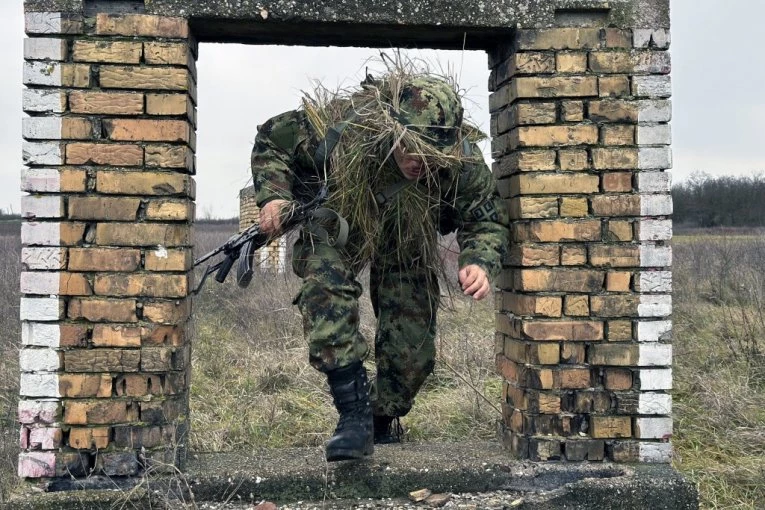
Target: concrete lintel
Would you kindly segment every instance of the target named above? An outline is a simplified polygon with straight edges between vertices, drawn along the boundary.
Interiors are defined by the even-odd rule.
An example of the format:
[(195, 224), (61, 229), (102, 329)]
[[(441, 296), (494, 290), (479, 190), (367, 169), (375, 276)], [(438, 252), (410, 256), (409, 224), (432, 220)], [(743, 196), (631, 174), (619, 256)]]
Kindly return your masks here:
[[(560, 26), (609, 26), (629, 28), (636, 27), (656, 29), (669, 28), (669, 0), (468, 0), (427, 0), (415, 1), (383, 0), (355, 0), (334, 2), (278, 0), (271, 2), (232, 2), (228, 0), (147, 0), (110, 3), (123, 6), (122, 11), (190, 18), (198, 40), (220, 42), (230, 41), (308, 45), (376, 46), (416, 44), (459, 49), (465, 33), (468, 47), (475, 48), (485, 47), (505, 31), (516, 28), (542, 28)], [(97, 0), (25, 0), (25, 11), (30, 12), (62, 12), (91, 15), (93, 9), (114, 13), (115, 7), (99, 7), (110, 4)], [(444, 42), (443, 37), (450, 31), (453, 35)]]

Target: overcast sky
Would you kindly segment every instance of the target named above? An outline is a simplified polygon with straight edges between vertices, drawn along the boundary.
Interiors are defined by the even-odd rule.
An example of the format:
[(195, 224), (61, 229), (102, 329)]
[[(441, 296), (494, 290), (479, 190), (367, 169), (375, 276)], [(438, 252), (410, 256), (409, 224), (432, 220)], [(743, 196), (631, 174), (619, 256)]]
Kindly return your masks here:
[[(673, 134), (674, 181), (682, 180), (699, 169), (713, 175), (744, 174), (765, 170), (765, 96), (761, 92), (765, 77), (761, 22), (765, 17), (765, 3), (761, 0), (672, 0), (672, 46), (674, 102)], [(330, 86), (357, 83), (364, 73), (364, 60), (377, 54), (377, 50), (353, 48), (316, 48), (203, 44), (200, 48), (199, 69), (199, 119), (197, 159), (197, 213), (199, 217), (230, 217), (238, 214), (237, 191), (249, 181), (249, 154), (257, 125), (273, 115), (298, 106), (300, 91), (309, 89), (312, 78), (322, 80)], [(20, 211), (19, 177), (21, 166), (21, 113), (23, 17), (21, 0), (3, 0), (0, 4), (0, 43), (4, 49), (0, 57), (0, 114), (3, 120), (0, 124), (0, 208)], [(461, 79), (461, 85), (467, 89), (473, 120), (488, 130), (486, 55), (481, 52), (422, 51), (413, 53), (439, 65), (450, 66)]]

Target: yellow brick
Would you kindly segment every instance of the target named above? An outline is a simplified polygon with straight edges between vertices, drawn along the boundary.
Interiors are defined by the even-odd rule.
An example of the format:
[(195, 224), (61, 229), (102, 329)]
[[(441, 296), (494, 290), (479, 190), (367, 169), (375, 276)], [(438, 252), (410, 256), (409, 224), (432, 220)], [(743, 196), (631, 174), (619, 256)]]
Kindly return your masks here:
[(593, 438), (620, 438), (631, 437), (631, 418), (628, 416), (591, 416), (592, 429), (591, 433)]
[(614, 241), (631, 241), (633, 237), (633, 231), (632, 224), (628, 221), (608, 221), (608, 228), (609, 236), (613, 238)]
[(571, 266), (584, 265), (587, 261), (587, 257), (586, 248), (581, 246), (561, 246), (561, 264), (565, 266)]
[(160, 200), (158, 201), (150, 201), (146, 209), (146, 219), (153, 220), (178, 221), (189, 221), (193, 219), (193, 203), (189, 201), (177, 200)]
[(560, 52), (556, 54), (556, 68), (558, 73), (584, 73), (587, 69), (587, 54), (584, 52)]
[(96, 176), (96, 189), (99, 193), (112, 194), (143, 195), (173, 195), (182, 193), (189, 195), (192, 187), (189, 176), (172, 172), (130, 172), (108, 171), (97, 171)]
[(510, 213), (513, 219), (548, 218), (558, 217), (558, 202), (557, 198), (551, 197), (519, 197), (510, 200)]
[(162, 245), (168, 247), (186, 246), (190, 244), (190, 228), (186, 225), (172, 225), (141, 223), (137, 224), (119, 223), (99, 223), (96, 229), (96, 244), (110, 246), (153, 246)]
[(592, 149), (593, 163), (594, 169), (632, 169), (637, 167), (638, 159), (638, 154), (637, 149), (617, 148), (619, 149), (604, 148)]
[(145, 42), (144, 49), (145, 60), (147, 64), (182, 65), (188, 65), (190, 57), (188, 43)]
[(585, 170), (589, 168), (588, 154), (586, 150), (570, 149), (559, 151), (559, 157), (561, 170), (577, 171), (581, 170)]
[(93, 125), (90, 119), (74, 117), (64, 117), (62, 120), (62, 139), (89, 139), (93, 137)]
[(143, 164), (143, 148), (135, 145), (105, 144), (81, 143), (67, 144), (66, 153), (66, 160), (67, 164), (81, 165), (86, 164), (124, 166), (139, 166)]
[(511, 132), (510, 148), (538, 146), (540, 147), (553, 146), (590, 145), (598, 144), (598, 131), (597, 126), (591, 125), (578, 125), (574, 126), (522, 126)]
[(189, 34), (188, 21), (184, 18), (159, 16), (139, 14), (128, 14), (120, 15), (101, 13), (96, 17), (96, 34), (102, 35), (139, 36), (175, 38), (187, 38)]
[(634, 267), (639, 266), (640, 251), (639, 246), (633, 245), (593, 245), (590, 249), (590, 261), (592, 265), (598, 267), (602, 266), (611, 267)]
[(611, 145), (615, 146), (624, 145), (634, 145), (634, 139), (635, 127), (631, 125), (606, 125), (601, 128), (602, 145)]
[(510, 264), (523, 266), (558, 265), (559, 257), (559, 250), (558, 246), (552, 245), (530, 245), (515, 243), (510, 249)]
[(640, 195), (634, 194), (618, 194), (616, 195), (600, 195), (592, 197), (591, 201), (593, 214), (597, 216), (640, 216)]
[(143, 113), (144, 95), (139, 93), (112, 93), (77, 91), (72, 91), (69, 95), (69, 105), (70, 109), (73, 113), (96, 114), (127, 115), (135, 115)]
[(628, 320), (613, 320), (607, 322), (608, 332), (608, 340), (612, 342), (617, 341), (628, 341), (632, 339), (632, 323)]
[(91, 86), (90, 67), (89, 65), (77, 64), (61, 64), (62, 74), (62, 86), (66, 87), (81, 88), (87, 88)]
[(149, 271), (187, 271), (191, 269), (192, 259), (192, 255), (190, 249), (168, 249), (162, 249), (147, 251), (145, 255), (145, 269)]
[(190, 78), (188, 70), (179, 68), (157, 67), (111, 66), (101, 66), (100, 75), (100, 85), (105, 88), (126, 89), (135, 89), (174, 90), (185, 91), (190, 89)]
[(513, 176), (511, 179), (511, 193), (524, 195), (533, 194), (562, 194), (585, 193), (596, 193), (599, 189), (599, 176), (578, 173), (574, 174), (544, 174), (530, 173)]
[(162, 120), (140, 119), (112, 119), (103, 121), (104, 129), (110, 139), (117, 141), (155, 141), (178, 142), (189, 142), (191, 135), (190, 125), (184, 120)]
[(136, 64), (140, 63), (142, 52), (142, 47), (141, 43), (134, 42), (114, 41), (75, 41), (73, 48), (74, 61), (101, 63), (117, 63)]
[(602, 97), (624, 97), (630, 95), (630, 85), (628, 76), (616, 75), (614, 76), (603, 76), (598, 79), (599, 95)]
[(624, 271), (613, 271), (607, 273), (606, 280), (606, 290), (610, 292), (628, 292), (630, 289), (631, 273)]
[(634, 102), (619, 100), (600, 100), (598, 101), (591, 101), (588, 108), (589, 114), (589, 119), (595, 122), (637, 122), (638, 118), (638, 103)]
[(184, 169), (191, 171), (194, 167), (194, 154), (188, 146), (182, 145), (146, 145), (145, 150), (145, 164), (151, 167)]
[(548, 269), (521, 269), (516, 272), (516, 289), (526, 292), (597, 292), (603, 289), (604, 274), (600, 271), (585, 269), (567, 269), (558, 270)]
[(533, 221), (526, 224), (519, 224), (516, 233), (516, 240), (521, 241), (546, 242), (587, 241), (599, 241), (601, 236), (600, 220), (572, 221), (562, 221)]
[(111, 325), (99, 324), (94, 325), (92, 341), (94, 346), (99, 347), (141, 347), (141, 329), (137, 326)]
[(185, 115), (189, 110), (189, 100), (187, 94), (147, 94), (146, 99), (146, 105), (147, 113), (153, 115)]
[(104, 275), (96, 275), (94, 289), (97, 295), (120, 297), (135, 297), (139, 296), (173, 298), (186, 296), (188, 292), (188, 278), (184, 275), (146, 274), (108, 274)]
[(518, 99), (529, 98), (585, 97), (590, 96), (598, 96), (597, 77), (585, 77), (579, 76), (567, 77), (562, 76), (558, 77), (516, 77), (511, 84), (509, 100), (512, 102)]
[(585, 198), (575, 198), (565, 197), (561, 199), (560, 212), (561, 217), (583, 217), (588, 215), (588, 200)]
[(589, 297), (581, 295), (570, 295), (565, 297), (565, 314), (569, 316), (589, 316)]
[(563, 122), (580, 122), (584, 120), (584, 106), (582, 101), (564, 101), (561, 105), (561, 114)]

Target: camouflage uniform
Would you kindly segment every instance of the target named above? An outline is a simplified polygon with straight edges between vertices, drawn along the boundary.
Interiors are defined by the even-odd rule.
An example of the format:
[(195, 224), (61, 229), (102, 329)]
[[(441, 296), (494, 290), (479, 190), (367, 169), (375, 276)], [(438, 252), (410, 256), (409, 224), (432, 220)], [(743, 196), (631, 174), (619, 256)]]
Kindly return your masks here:
[[(373, 258), (370, 268), (370, 292), (377, 323), (375, 350), (377, 374), (372, 395), (374, 415), (403, 416), (410, 410), (417, 392), (434, 367), (436, 323), (439, 295), (436, 276), (412, 254), (405, 263)], [(303, 286), (295, 301), (302, 313), (306, 336), (310, 343), (309, 353), (311, 365), (327, 373), (365, 358), (369, 347), (360, 331), (358, 299), (363, 289), (356, 279), (359, 268), (352, 265), (350, 254), (332, 247), (304, 230), (293, 248), (293, 271), (303, 279)], [(492, 280), (498, 274), (508, 240), (507, 213), (496, 191), (496, 184), (490, 171), (482, 160), (476, 164), (463, 165), (459, 177), (443, 171), (444, 181), (459, 182), (459, 186), (441, 188), (459, 190), (457, 196), (442, 196), (441, 224), (449, 224), (446, 231), (456, 229), (460, 248), (459, 267), (476, 264), (484, 268)], [(301, 109), (276, 116), (259, 127), (251, 159), (257, 203), (261, 207), (270, 200), (278, 199), (306, 201), (316, 194), (321, 181), (312, 159), (320, 140)], [(395, 196), (385, 207), (395, 207)], [(389, 241), (395, 244), (395, 236), (391, 235)], [(382, 246), (381, 251), (396, 248)]]

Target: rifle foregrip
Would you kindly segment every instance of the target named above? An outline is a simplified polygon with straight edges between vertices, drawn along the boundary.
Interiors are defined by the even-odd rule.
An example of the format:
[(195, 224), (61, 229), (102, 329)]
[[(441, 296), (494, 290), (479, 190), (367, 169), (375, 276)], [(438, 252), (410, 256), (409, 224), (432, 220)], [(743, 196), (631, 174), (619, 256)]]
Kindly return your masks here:
[(224, 282), (228, 274), (232, 268), (236, 258), (228, 255), (221, 266), (218, 270), (215, 276), (215, 280), (220, 283)]

